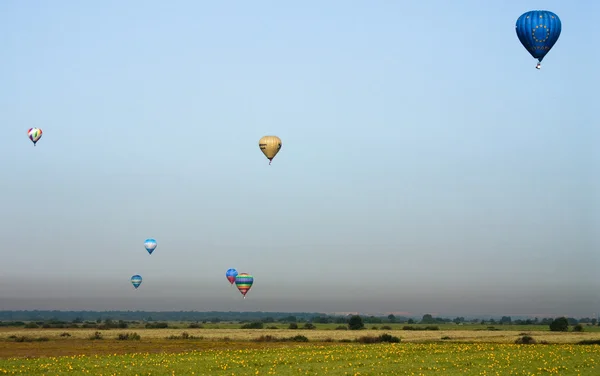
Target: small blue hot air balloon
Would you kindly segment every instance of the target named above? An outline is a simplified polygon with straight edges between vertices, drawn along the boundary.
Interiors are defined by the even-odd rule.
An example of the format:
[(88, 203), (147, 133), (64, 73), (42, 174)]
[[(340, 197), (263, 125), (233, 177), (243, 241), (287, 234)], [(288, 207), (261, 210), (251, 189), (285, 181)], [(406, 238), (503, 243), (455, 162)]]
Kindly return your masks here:
[(141, 285), (142, 281), (142, 277), (139, 275), (135, 275), (131, 277), (131, 282), (136, 289)]
[(536, 10), (523, 13), (516, 22), (516, 33), (521, 43), (534, 58), (538, 59), (537, 69), (541, 69), (541, 62), (557, 41), (561, 33), (561, 22), (558, 16), (552, 12), (543, 10)]
[(238, 274), (237, 270), (232, 268), (226, 271), (226, 277), (227, 279), (230, 283), (232, 286), (235, 282), (235, 279)]
[(145, 240), (144, 244), (145, 248), (148, 252), (151, 255), (157, 246), (157, 244), (156, 240), (152, 238), (149, 238)]

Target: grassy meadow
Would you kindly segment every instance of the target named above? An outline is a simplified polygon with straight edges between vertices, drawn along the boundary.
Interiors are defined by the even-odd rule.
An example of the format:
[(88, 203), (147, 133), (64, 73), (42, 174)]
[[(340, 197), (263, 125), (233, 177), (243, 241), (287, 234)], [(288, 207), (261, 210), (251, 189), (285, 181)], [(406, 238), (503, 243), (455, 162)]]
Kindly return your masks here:
[[(553, 374), (576, 375), (600, 375), (600, 346), (577, 344), (583, 341), (600, 342), (600, 331), (595, 327), (586, 327), (584, 332), (550, 332), (547, 327), (528, 326), (438, 325), (439, 330), (403, 330), (404, 324), (369, 325), (364, 330), (339, 330), (337, 324), (317, 324), (315, 329), (288, 329), (286, 324), (269, 324), (267, 329), (241, 329), (238, 323), (203, 324), (204, 328), (188, 328), (189, 324), (171, 322), (166, 329), (147, 329), (140, 326), (123, 329), (42, 328), (0, 327), (0, 374), (41, 375), (71, 374), (76, 375), (302, 375), (377, 375), (381, 374), (416, 375), (548, 375)], [(400, 339), (400, 343), (369, 343), (384, 333)], [(532, 337), (536, 344), (514, 344), (525, 335)], [(413, 329), (420, 325), (410, 325)]]

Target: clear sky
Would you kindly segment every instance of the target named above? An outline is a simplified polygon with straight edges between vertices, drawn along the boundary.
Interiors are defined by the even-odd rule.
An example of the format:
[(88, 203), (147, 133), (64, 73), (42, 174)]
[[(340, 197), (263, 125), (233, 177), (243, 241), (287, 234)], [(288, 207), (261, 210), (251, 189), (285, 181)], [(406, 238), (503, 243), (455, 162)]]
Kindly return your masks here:
[[(565, 314), (584, 317), (600, 312), (599, 250), (600, 172), (598, 112), (599, 62), (597, 19), (600, 9), (598, 1), (394, 1), (386, 0), (230, 1), (158, 0), (44, 1), (4, 0), (0, 6), (0, 309), (349, 311), (460, 314)], [(535, 61), (516, 39), (515, 21), (523, 12), (535, 9), (549, 9), (562, 17), (563, 33), (538, 72)], [(255, 283), (245, 299), (225, 280), (226, 269), (254, 274)], [(284, 145), (271, 166), (258, 148), (258, 139), (269, 134), (280, 136)], [(28, 127), (42, 127), (44, 135), (35, 148), (26, 136)], [(156, 237), (159, 246), (150, 257), (142, 246), (145, 238)], [(145, 278), (137, 291), (128, 280), (135, 273)]]

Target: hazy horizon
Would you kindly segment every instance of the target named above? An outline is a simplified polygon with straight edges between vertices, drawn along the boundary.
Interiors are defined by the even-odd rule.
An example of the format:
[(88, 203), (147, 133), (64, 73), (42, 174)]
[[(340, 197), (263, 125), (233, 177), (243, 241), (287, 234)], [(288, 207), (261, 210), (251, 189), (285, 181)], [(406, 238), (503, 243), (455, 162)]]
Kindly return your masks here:
[[(0, 201), (0, 310), (29, 309), (375, 312), (402, 311), (451, 315), (541, 314), (589, 317), (599, 311), (600, 139), (596, 110), (598, 50), (591, 48), (600, 3), (585, 1), (460, 2), (312, 1), (295, 4), (270, 1), (228, 3), (131, 1), (29, 3), (10, 0), (0, 3), (3, 58), (0, 62)], [(515, 35), (515, 21), (524, 12), (541, 7), (555, 12), (562, 19), (562, 35), (538, 69)], [(228, 267), (252, 274), (256, 280), (246, 299), (224, 278)], [(283, 147), (270, 166), (258, 147), (258, 140), (269, 133), (281, 137)], [(35, 148), (25, 133), (33, 126), (45, 132)], [(149, 256), (142, 245), (148, 236), (156, 239), (159, 247)], [(129, 280), (133, 274), (142, 274), (143, 284), (135, 291)]]

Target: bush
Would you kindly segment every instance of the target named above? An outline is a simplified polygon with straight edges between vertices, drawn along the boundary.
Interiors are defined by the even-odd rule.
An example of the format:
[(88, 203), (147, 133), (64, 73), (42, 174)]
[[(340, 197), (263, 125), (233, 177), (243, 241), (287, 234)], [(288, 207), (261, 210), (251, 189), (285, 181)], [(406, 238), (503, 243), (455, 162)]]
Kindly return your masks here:
[(164, 322), (158, 322), (154, 323), (148, 323), (144, 326), (148, 329), (155, 329), (168, 328), (168, 323)]
[(383, 330), (393, 330), (391, 326), (387, 325), (385, 325), (380, 328)]
[(101, 332), (97, 331), (96, 332), (88, 338), (91, 340), (102, 340), (103, 338), (103, 336)]
[(71, 337), (70, 333), (66, 332), (64, 332), (59, 335), (62, 337)]
[(140, 340), (141, 338), (141, 336), (135, 332), (131, 333), (122, 333), (118, 334), (117, 339), (118, 340)]
[(442, 335), (441, 340), (449, 340), (452, 338), (449, 336), (443, 336)]
[(310, 340), (305, 336), (301, 335), (297, 335), (293, 337), (290, 337), (289, 339), (290, 341), (297, 342), (307, 342)]
[(532, 337), (528, 335), (525, 335), (515, 340), (516, 345), (517, 344), (534, 344), (538, 342)]
[(316, 329), (316, 326), (313, 324), (309, 322), (308, 322), (303, 325), (303, 329), (310, 329), (308, 330)]
[(192, 328), (196, 329), (197, 328), (203, 328), (203, 325), (198, 323), (192, 323), (188, 325), (188, 328), (192, 329)]
[(23, 327), (27, 328), (36, 329), (34, 328), (39, 328), (39, 325), (34, 322), (30, 322), (28, 323)]
[(179, 336), (173, 335), (166, 337), (167, 339), (176, 340), (182, 339), (185, 340), (192, 339), (196, 339), (200, 340), (204, 338), (203, 336), (198, 336), (198, 337), (190, 335), (186, 332), (181, 332), (183, 333)]
[(338, 326), (334, 329), (337, 330), (348, 330), (348, 327), (343, 325), (339, 325), (341, 326)]
[(298, 327), (297, 323), (292, 322), (292, 323), (289, 324), (288, 329), (298, 329)]
[(414, 331), (425, 330), (439, 330), (439, 327), (437, 326), (428, 325), (428, 326), (421, 327), (421, 326), (416, 327), (410, 326), (403, 326), (402, 330), (410, 330)]
[(586, 339), (588, 340), (583, 340), (578, 342), (577, 344), (582, 345), (600, 345), (600, 339)]
[(364, 328), (364, 323), (362, 318), (358, 315), (354, 315), (350, 317), (348, 324), (348, 328), (351, 330), (359, 330)]
[(278, 341), (277, 337), (276, 337), (269, 335), (261, 335), (261, 336), (253, 340), (256, 342), (274, 342)]
[(389, 334), (382, 334), (382, 335), (375, 337), (377, 336), (362, 336), (356, 339), (356, 343), (357, 342), (365, 344), (371, 344), (387, 342), (388, 343), (399, 343), (401, 338), (393, 336)]
[(559, 317), (551, 322), (549, 325), (550, 331), (560, 332), (564, 332), (568, 331), (568, 322), (567, 318), (563, 317)]
[(583, 332), (584, 330), (584, 328), (582, 324), (578, 324), (574, 326), (572, 330), (574, 332)]
[(242, 324), (241, 329), (263, 329), (264, 325), (263, 322), (259, 321), (255, 321), (243, 325)]

